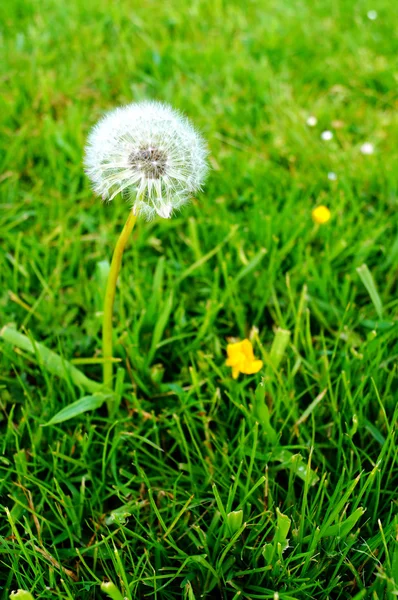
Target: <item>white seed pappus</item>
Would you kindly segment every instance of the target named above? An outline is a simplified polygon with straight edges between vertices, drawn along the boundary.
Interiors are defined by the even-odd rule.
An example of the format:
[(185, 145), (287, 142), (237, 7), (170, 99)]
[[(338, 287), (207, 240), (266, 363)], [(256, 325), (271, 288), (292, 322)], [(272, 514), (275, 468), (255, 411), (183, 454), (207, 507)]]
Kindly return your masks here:
[(192, 194), (200, 190), (207, 172), (207, 149), (206, 144), (185, 116), (166, 105), (151, 101), (145, 101), (118, 108), (107, 113), (90, 132), (85, 150), (85, 170), (92, 183), (94, 191), (106, 201), (111, 201), (119, 192), (131, 202), (135, 214), (151, 219), (157, 214), (164, 218), (169, 218), (173, 212), (188, 202)]

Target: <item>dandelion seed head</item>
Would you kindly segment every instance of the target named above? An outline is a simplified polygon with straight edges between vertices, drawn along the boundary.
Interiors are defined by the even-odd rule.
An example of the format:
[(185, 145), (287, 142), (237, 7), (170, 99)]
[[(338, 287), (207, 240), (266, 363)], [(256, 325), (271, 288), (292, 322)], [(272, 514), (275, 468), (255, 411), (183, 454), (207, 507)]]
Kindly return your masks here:
[(365, 143), (361, 145), (360, 150), (362, 154), (366, 155), (370, 155), (374, 153), (374, 148), (373, 144), (369, 142), (365, 142)]
[(333, 137), (333, 133), (330, 131), (326, 130), (321, 133), (321, 139), (325, 141), (330, 141)]
[(376, 20), (378, 16), (378, 15), (377, 11), (373, 10), (369, 10), (367, 13), (367, 15), (368, 19), (372, 20)]
[(158, 102), (147, 101), (132, 104), (110, 111), (94, 127), (89, 135), (85, 151), (85, 170), (92, 183), (94, 191), (105, 201), (111, 201), (119, 193), (132, 202), (133, 211), (149, 220), (157, 214), (164, 218), (169, 218), (173, 212), (188, 202), (192, 194), (201, 190), (207, 171), (207, 150), (205, 142), (190, 123), (188, 119), (170, 107)]
[(308, 126), (313, 127), (317, 125), (317, 118), (314, 116), (312, 115), (308, 117), (306, 122)]
[(329, 172), (327, 176), (330, 181), (335, 181), (337, 180), (337, 176), (336, 173), (332, 172)]

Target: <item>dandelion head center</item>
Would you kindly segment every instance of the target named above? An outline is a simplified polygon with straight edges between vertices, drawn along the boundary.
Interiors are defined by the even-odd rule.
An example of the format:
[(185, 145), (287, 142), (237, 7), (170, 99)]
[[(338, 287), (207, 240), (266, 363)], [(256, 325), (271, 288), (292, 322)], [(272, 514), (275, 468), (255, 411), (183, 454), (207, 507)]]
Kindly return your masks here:
[(164, 151), (155, 147), (143, 147), (132, 152), (129, 157), (129, 163), (133, 170), (141, 172), (147, 179), (158, 179), (166, 173), (167, 157)]

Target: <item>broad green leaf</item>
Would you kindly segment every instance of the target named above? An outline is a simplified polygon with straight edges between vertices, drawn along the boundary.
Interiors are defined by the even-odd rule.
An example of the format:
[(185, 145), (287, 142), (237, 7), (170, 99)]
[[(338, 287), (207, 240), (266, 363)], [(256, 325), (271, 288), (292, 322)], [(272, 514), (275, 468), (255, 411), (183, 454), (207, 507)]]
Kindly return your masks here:
[(6, 326), (0, 332), (0, 337), (9, 343), (21, 349), (34, 355), (37, 361), (50, 373), (67, 380), (71, 380), (74, 384), (94, 394), (104, 389), (102, 385), (88, 378), (78, 369), (65, 359), (46, 347), (42, 344), (32, 340), (25, 335), (20, 333), (14, 329)]
[(95, 275), (97, 283), (104, 294), (105, 292), (106, 285), (109, 274), (110, 268), (110, 264), (108, 259), (97, 262), (96, 267)]
[(240, 510), (236, 511), (232, 511), (227, 514), (227, 524), (229, 531), (230, 536), (232, 536), (241, 528), (243, 520), (243, 510)]
[(109, 399), (112, 395), (108, 394), (97, 393), (97, 394), (86, 396), (65, 407), (50, 419), (44, 426), (54, 425), (71, 419), (85, 412), (95, 410), (101, 407), (104, 402)]
[(281, 543), (282, 547), (287, 538), (288, 533), (291, 525), (291, 521), (288, 516), (281, 513), (278, 508), (276, 508), (277, 516), (277, 530), (276, 534), (275, 539), (277, 543)]
[(20, 589), (16, 591), (11, 592), (10, 597), (9, 595), (10, 600), (34, 600), (33, 596), (28, 592)]
[(194, 594), (191, 583), (188, 581), (185, 585), (185, 598), (187, 598), (187, 600), (196, 600), (195, 594)]
[(307, 463), (305, 462), (300, 454), (294, 454), (287, 450), (282, 450), (273, 454), (270, 460), (276, 460), (282, 463), (286, 467), (293, 471), (298, 477), (304, 481), (308, 480), (308, 484), (311, 486), (315, 485), (319, 480), (318, 475), (310, 468), (309, 468)]
[[(308, 486), (313, 486), (319, 481), (319, 477), (313, 469), (311, 469), (300, 454), (295, 454), (285, 449), (278, 450), (274, 450), (267, 453), (256, 452), (255, 455), (256, 459), (267, 462), (281, 462), (283, 467), (292, 470), (298, 477), (304, 481), (308, 481)], [(244, 450), (244, 452), (247, 456), (251, 456), (251, 452), (248, 450)]]
[(346, 537), (351, 531), (355, 526), (360, 517), (364, 514), (366, 509), (359, 507), (346, 519), (340, 523), (330, 526), (323, 532), (322, 531), (321, 537), (337, 536), (342, 537)]
[(277, 370), (284, 355), (290, 339), (290, 331), (278, 328), (275, 335), (271, 348), (269, 357), (271, 362), (274, 369)]
[(113, 582), (103, 582), (100, 587), (102, 591), (108, 595), (112, 600), (124, 600), (123, 596), (119, 590)]
[(274, 552), (274, 547), (273, 543), (267, 543), (263, 546), (262, 553), (262, 554), (265, 560), (268, 565), (271, 565), (272, 563)]

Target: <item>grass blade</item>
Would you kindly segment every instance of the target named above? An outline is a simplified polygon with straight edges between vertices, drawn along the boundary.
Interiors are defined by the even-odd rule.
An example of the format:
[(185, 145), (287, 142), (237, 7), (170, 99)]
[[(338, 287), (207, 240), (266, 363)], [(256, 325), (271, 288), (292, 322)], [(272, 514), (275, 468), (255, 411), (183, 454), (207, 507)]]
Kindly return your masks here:
[(356, 270), (368, 292), (374, 306), (379, 318), (382, 319), (383, 308), (381, 299), (377, 291), (375, 283), (372, 275), (367, 265), (363, 264), (358, 268)]
[(100, 585), (101, 589), (107, 596), (113, 600), (124, 600), (122, 594), (113, 582), (104, 582)]
[(271, 348), (269, 357), (271, 362), (274, 369), (277, 370), (283, 357), (290, 339), (290, 331), (278, 328), (275, 335)]
[(85, 412), (95, 410), (101, 407), (103, 403), (111, 397), (111, 394), (106, 394), (98, 393), (93, 395), (83, 397), (67, 406), (60, 411), (49, 420), (44, 426), (54, 425), (71, 419)]
[(20, 349), (36, 355), (37, 359), (46, 369), (50, 373), (67, 380), (71, 380), (75, 385), (93, 393), (100, 392), (103, 388), (102, 384), (96, 382), (88, 378), (78, 369), (65, 359), (43, 345), (43, 344), (33, 341), (25, 335), (18, 332), (14, 329), (6, 326), (0, 332), (0, 337), (7, 342)]

